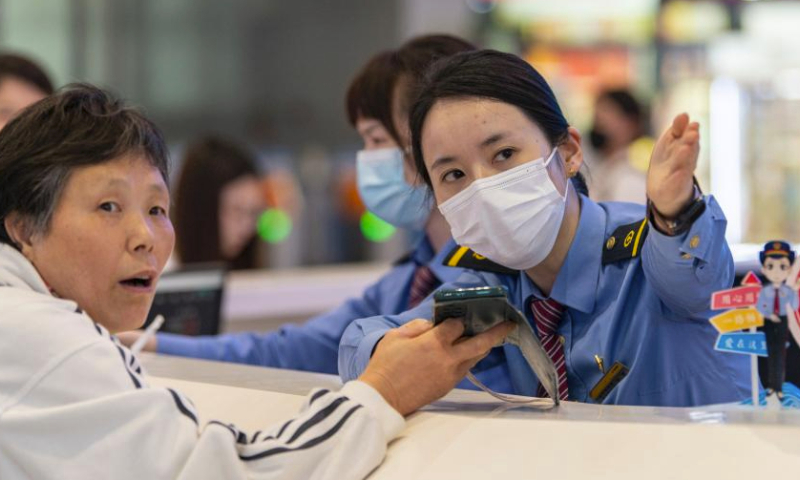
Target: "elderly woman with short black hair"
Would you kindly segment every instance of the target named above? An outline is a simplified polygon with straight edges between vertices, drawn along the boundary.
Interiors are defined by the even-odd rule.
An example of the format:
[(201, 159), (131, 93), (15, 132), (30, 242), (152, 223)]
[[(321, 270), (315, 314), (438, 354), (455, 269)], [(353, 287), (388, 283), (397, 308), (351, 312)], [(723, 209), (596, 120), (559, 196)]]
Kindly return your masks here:
[(161, 270), (174, 247), (174, 232), (167, 213), (169, 206), (167, 154), (161, 134), (146, 117), (97, 88), (78, 84), (28, 107), (0, 133), (0, 335), (0, 478), (136, 478), (363, 478), (381, 462), (388, 442), (402, 430), (403, 416), (444, 394), (509, 331), (505, 324), (484, 335), (457, 342), (464, 328), (456, 321), (434, 328), (427, 322), (413, 323), (386, 336), (370, 367), (359, 380), (346, 384), (339, 393), (320, 389), (311, 394), (300, 417), (252, 436), (222, 422), (210, 422), (201, 430), (192, 404), (174, 390), (149, 387), (136, 358), (111, 335), (116, 332), (138, 328), (145, 320)]

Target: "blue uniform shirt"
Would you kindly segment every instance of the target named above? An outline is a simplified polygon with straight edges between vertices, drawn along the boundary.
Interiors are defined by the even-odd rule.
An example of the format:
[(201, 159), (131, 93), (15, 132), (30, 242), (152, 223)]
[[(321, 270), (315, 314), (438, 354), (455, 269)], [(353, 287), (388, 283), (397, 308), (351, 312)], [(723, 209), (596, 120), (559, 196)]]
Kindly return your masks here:
[[(771, 316), (774, 312), (776, 288), (771, 284), (763, 287), (758, 297), (757, 309), (765, 317)], [(793, 310), (798, 310), (798, 292), (783, 283), (779, 288), (779, 316), (787, 316), (786, 304), (789, 303)]]
[[(749, 395), (749, 362), (746, 356), (717, 352), (714, 348), (717, 332), (708, 320), (713, 314), (709, 309), (711, 292), (731, 287), (734, 271), (733, 260), (724, 237), (727, 220), (713, 197), (706, 198), (707, 208), (685, 235), (668, 237), (651, 228), (638, 257), (604, 265), (601, 260), (606, 240), (618, 227), (643, 219), (645, 212), (642, 205), (618, 203), (597, 204), (582, 195), (581, 216), (575, 238), (553, 287), (551, 297), (567, 307), (559, 331), (564, 341), (570, 400), (591, 402), (589, 393), (603, 375), (594, 356), (601, 357), (607, 370), (617, 360), (630, 369), (629, 374), (612, 390), (602, 403), (631, 405), (686, 406), (737, 401)], [(373, 347), (387, 330), (417, 317), (430, 318), (431, 297), (416, 308), (399, 315), (379, 316), (354, 322), (345, 330), (340, 347), (339, 368), (343, 380), (355, 379), (365, 367)], [(508, 289), (510, 301), (524, 314), (535, 330), (529, 303), (543, 295), (524, 273), (509, 275), (467, 271), (456, 281), (441, 288), (461, 288), (502, 285)], [(535, 395), (539, 382), (517, 347), (507, 344), (494, 350), (484, 362), (507, 364), (508, 370), (494, 369), (496, 375), (508, 374), (512, 393)]]
[[(197, 358), (333, 374), (337, 374), (337, 359), (339, 342), (346, 327), (354, 320), (379, 315), (399, 314), (407, 309), (410, 289), (416, 268), (420, 265), (428, 265), (439, 280), (444, 283), (454, 281), (463, 273), (463, 269), (443, 266), (443, 259), (457, 245), (451, 240), (436, 254), (427, 239), (423, 237), (407, 260), (401, 261), (375, 283), (366, 288), (361, 297), (349, 299), (336, 309), (316, 317), (300, 325), (285, 325), (275, 332), (255, 332), (235, 333), (216, 336), (191, 337), (166, 333), (158, 334), (157, 352), (166, 354)], [(498, 376), (499, 382), (487, 380), (492, 388), (509, 389), (503, 376)], [(504, 369), (505, 365), (491, 365), (487, 363), (489, 370), (493, 367)], [(472, 388), (468, 383), (462, 383), (463, 388)]]

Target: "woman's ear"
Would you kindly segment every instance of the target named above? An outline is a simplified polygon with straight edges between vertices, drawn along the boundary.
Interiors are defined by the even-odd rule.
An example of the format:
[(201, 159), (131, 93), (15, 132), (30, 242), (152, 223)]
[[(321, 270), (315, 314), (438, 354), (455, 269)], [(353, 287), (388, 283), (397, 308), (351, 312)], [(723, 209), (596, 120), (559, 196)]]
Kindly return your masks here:
[(9, 237), (14, 244), (23, 255), (30, 260), (33, 248), (32, 233), (33, 229), (31, 228), (27, 219), (16, 213), (12, 212), (3, 219), (3, 225)]
[(565, 164), (565, 169), (568, 177), (572, 177), (578, 173), (583, 163), (583, 152), (581, 146), (581, 136), (577, 129), (568, 126), (567, 137), (563, 143), (559, 147), (559, 152)]

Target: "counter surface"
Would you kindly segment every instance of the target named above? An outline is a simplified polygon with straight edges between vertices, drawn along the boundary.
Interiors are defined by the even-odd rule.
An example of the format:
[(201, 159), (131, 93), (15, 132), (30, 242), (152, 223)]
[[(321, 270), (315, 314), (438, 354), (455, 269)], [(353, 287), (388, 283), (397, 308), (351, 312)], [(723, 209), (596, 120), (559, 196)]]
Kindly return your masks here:
[[(545, 399), (528, 406), (508, 406), (481, 392), (455, 390), (442, 399), (409, 417), (405, 433), (391, 444), (385, 462), (369, 479), (443, 478), (480, 479), (501, 475), (506, 477), (647, 479), (700, 478), (718, 479), (778, 477), (793, 478), (800, 470), (800, 411), (774, 411), (727, 405), (691, 409), (671, 408), (603, 406), (567, 402), (553, 409)], [(220, 419), (253, 431), (276, 423), (297, 411), (311, 387), (335, 388), (342, 383), (333, 376), (145, 354), (141, 357), (153, 384), (177, 388), (192, 398), (203, 420)]]

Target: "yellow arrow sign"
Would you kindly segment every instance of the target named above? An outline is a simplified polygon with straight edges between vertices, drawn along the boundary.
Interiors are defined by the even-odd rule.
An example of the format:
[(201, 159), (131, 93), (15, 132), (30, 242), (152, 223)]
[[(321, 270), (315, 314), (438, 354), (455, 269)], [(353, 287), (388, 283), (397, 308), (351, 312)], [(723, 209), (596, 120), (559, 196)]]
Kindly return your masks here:
[(763, 316), (760, 312), (753, 308), (748, 308), (744, 309), (736, 309), (730, 310), (722, 314), (713, 317), (709, 320), (720, 333), (726, 333), (753, 327), (763, 326), (764, 322)]

